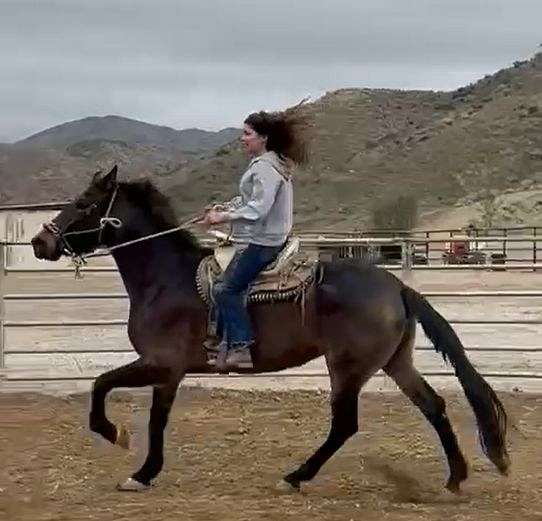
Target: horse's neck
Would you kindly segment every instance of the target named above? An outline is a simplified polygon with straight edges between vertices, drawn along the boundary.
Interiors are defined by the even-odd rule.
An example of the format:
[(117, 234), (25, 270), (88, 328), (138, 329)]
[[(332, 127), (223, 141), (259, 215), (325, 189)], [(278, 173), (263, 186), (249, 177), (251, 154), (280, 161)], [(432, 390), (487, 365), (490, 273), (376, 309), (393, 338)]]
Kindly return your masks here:
[(112, 253), (129, 296), (132, 302), (136, 299), (143, 300), (147, 297), (154, 298), (158, 286), (161, 290), (169, 288), (177, 292), (191, 290), (197, 267), (198, 259), (198, 251), (180, 252), (173, 242), (175, 234), (154, 238), (114, 250)]

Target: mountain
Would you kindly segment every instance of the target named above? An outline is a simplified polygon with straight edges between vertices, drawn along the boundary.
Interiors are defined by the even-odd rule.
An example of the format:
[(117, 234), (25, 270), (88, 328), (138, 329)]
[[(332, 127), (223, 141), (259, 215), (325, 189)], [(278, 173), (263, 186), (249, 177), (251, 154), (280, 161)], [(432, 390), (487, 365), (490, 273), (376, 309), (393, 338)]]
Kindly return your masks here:
[(217, 132), (210, 132), (197, 129), (177, 130), (117, 116), (91, 117), (65, 123), (45, 130), (13, 144), (0, 144), (0, 204), (11, 203), (31, 203), (64, 200), (76, 194), (89, 177), (97, 170), (109, 168), (114, 163), (118, 164), (123, 174), (132, 178), (148, 176), (156, 178), (170, 175), (189, 163), (212, 152), (221, 146), (237, 138), (241, 134), (239, 129), (227, 128)]
[[(417, 208), (418, 222), (432, 224), (437, 211), (441, 223), (446, 221), (446, 212), (454, 212), (454, 219), (490, 219), (505, 224), (530, 222), (538, 216), (537, 194), (542, 186), (542, 57), (540, 53), (529, 60), (519, 62), (453, 91), (414, 91), (383, 89), (339, 89), (301, 108), (315, 121), (311, 164), (295, 173), (295, 224), (306, 227), (372, 227), (377, 216), (385, 221), (394, 213), (396, 222), (411, 222), (410, 216), (401, 214), (404, 208)], [(227, 199), (236, 193), (239, 178), (247, 163), (233, 129), (219, 146), (196, 154), (181, 150), (176, 140), (182, 131), (139, 123), (123, 133), (106, 132), (102, 128), (125, 128), (126, 118), (91, 118), (55, 127), (12, 146), (26, 150), (16, 162), (12, 160), (13, 151), (0, 150), (1, 197), (7, 202), (31, 202), (59, 200), (77, 193), (97, 166), (119, 163), (121, 177), (148, 175), (171, 197), (180, 216), (198, 211), (207, 202)], [(516, 207), (525, 197), (518, 195), (526, 191), (532, 195), (524, 209), (516, 211)], [(10, 175), (13, 182), (3, 183)], [(47, 148), (35, 144), (47, 142)]]
[(194, 128), (182, 130), (178, 130), (165, 126), (161, 126), (113, 115), (101, 117), (90, 117), (61, 124), (35, 134), (18, 142), (19, 146), (26, 146), (47, 148), (64, 149), (79, 142), (108, 141), (119, 141), (132, 145), (159, 145), (165, 148), (175, 148), (185, 152), (195, 152), (218, 148), (239, 136), (241, 130), (233, 128), (227, 128), (217, 132), (210, 132)]

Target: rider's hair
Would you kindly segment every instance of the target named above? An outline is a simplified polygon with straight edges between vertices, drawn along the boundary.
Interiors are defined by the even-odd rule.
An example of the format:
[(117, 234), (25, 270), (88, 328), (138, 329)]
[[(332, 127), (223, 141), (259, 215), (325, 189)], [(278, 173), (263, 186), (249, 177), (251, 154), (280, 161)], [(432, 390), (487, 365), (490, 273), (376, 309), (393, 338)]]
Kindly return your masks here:
[(267, 137), (266, 148), (269, 151), (274, 151), (283, 159), (288, 159), (299, 165), (307, 164), (309, 157), (309, 133), (312, 127), (306, 111), (302, 111), (300, 108), (304, 101), (299, 104), (282, 112), (269, 112), (261, 111), (250, 114), (244, 122), (260, 135)]

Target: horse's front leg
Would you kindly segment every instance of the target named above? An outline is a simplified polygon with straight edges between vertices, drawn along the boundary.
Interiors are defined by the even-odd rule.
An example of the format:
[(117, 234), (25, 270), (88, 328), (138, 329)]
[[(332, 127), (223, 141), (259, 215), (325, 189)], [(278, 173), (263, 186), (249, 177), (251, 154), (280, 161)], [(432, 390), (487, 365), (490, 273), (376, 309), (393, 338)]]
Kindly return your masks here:
[(170, 411), (176, 396), (179, 382), (175, 381), (165, 385), (154, 387), (152, 405), (150, 413), (148, 453), (145, 461), (140, 469), (135, 473), (124, 483), (118, 486), (118, 490), (138, 491), (147, 488), (162, 469), (163, 462), (164, 431), (167, 424)]
[(129, 447), (129, 435), (124, 427), (118, 428), (107, 419), (105, 412), (105, 398), (112, 389), (120, 387), (136, 387), (153, 386), (166, 384), (172, 379), (171, 368), (147, 361), (142, 357), (133, 362), (102, 374), (95, 381), (92, 392), (91, 407), (89, 418), (89, 425), (91, 430), (99, 434), (113, 444), (117, 444), (125, 448)]

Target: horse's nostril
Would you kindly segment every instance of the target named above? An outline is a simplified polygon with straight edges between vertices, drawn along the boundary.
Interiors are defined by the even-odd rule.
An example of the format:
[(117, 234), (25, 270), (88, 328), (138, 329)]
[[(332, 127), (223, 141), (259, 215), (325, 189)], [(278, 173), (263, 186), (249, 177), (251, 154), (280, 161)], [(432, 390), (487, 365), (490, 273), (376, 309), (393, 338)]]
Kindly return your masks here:
[(44, 239), (39, 236), (35, 236), (35, 237), (31, 239), (31, 243), (34, 253), (34, 255), (38, 258), (43, 258), (43, 257), (45, 253), (45, 248), (46, 244), (44, 240)]

